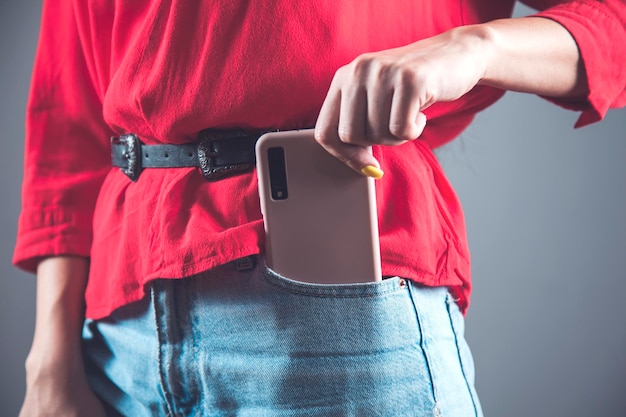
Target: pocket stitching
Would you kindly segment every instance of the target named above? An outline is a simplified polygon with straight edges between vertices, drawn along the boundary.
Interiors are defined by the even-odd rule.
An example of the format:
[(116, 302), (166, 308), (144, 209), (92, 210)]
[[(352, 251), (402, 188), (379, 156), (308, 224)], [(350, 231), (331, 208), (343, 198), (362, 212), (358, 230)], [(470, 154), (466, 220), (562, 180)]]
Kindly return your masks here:
[(398, 283), (401, 278), (397, 277), (389, 278), (380, 282), (370, 283), (338, 284), (318, 284), (299, 282), (282, 276), (266, 267), (263, 276), (264, 280), (269, 284), (290, 293), (306, 296), (320, 298), (373, 298), (394, 293), (399, 293), (405, 289)]
[(446, 308), (450, 322), (451, 328), (452, 328), (459, 362), (464, 380), (466, 384), (474, 409), (475, 416), (478, 416), (478, 409), (475, 396), (475, 393), (471, 385), (468, 380), (466, 370), (466, 365), (464, 360), (463, 360), (459, 343), (458, 330), (457, 326), (454, 321), (452, 316), (451, 307), (452, 303), (456, 303), (451, 295), (449, 293), (446, 297)]

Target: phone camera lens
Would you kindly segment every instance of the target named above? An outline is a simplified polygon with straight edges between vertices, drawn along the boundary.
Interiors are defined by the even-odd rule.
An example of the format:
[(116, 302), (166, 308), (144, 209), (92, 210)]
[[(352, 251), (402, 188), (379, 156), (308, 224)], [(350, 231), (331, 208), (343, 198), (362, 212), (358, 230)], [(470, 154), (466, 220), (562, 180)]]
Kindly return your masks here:
[(288, 196), (284, 150), (282, 147), (273, 147), (268, 149), (268, 156), (270, 180), (270, 184), (272, 199), (277, 200), (285, 200)]

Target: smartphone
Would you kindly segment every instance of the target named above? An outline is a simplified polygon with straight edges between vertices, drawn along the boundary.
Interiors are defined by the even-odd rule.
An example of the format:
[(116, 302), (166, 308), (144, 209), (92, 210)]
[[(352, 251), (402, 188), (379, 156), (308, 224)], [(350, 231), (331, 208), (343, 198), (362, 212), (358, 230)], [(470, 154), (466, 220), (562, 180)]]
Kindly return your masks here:
[(374, 180), (356, 173), (330, 154), (315, 141), (313, 129), (304, 130), (275, 132), (264, 134), (256, 144), (256, 153), (259, 193), (266, 235), (265, 252), (267, 264), (274, 271), (287, 278), (304, 282), (324, 284), (341, 284), (380, 281), (382, 278)]

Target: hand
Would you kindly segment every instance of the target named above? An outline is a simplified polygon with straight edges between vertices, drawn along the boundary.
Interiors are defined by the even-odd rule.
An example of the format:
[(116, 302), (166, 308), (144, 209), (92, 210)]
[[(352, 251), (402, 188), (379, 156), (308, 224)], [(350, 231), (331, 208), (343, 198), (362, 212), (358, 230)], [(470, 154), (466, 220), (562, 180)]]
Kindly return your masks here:
[(105, 413), (101, 403), (91, 390), (88, 384), (84, 368), (81, 347), (81, 331), (84, 320), (84, 311), (83, 302), (89, 267), (87, 258), (58, 256), (47, 258), (39, 263), (37, 271), (37, 310), (35, 332), (31, 349), (26, 362), (27, 390), (19, 417), (68, 416), (85, 416), (104, 417)]
[(27, 388), (25, 398), (20, 412), (19, 417), (80, 417), (84, 416), (97, 417), (107, 417), (102, 404), (89, 387), (82, 365), (61, 369), (57, 367), (58, 371), (37, 372), (31, 368), (27, 373)]
[(362, 169), (369, 166), (379, 168), (378, 162), (365, 148), (371, 145), (381, 145), (396, 146), (419, 137), (426, 125), (426, 117), (422, 111), (436, 102), (455, 100), (471, 90), (481, 79), (485, 70), (485, 50), (481, 46), (481, 37), (477, 31), (465, 28), (459, 28), (403, 47), (362, 55), (336, 72), (318, 118), (315, 131), (316, 139), (327, 151), (358, 172), (376, 177), (376, 170), (371, 168)]
[(337, 71), (320, 112), (315, 131), (317, 141), (329, 152), (355, 170), (379, 178), (382, 174), (378, 162), (365, 148), (371, 145), (383, 145), (396, 146), (419, 137), (426, 124), (425, 109), (436, 102), (455, 100), (468, 92), (477, 84), (552, 97), (568, 97), (583, 101), (587, 98), (588, 88), (586, 74), (577, 44), (569, 32), (557, 22), (547, 18), (532, 17), (496, 20), (488, 23), (459, 27), (439, 35), (403, 47), (362, 55)]

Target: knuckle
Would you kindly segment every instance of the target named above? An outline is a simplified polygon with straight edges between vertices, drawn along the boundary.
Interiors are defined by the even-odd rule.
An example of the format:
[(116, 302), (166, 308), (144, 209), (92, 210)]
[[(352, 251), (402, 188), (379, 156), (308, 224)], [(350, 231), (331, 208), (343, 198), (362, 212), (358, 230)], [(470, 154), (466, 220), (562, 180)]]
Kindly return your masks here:
[(421, 134), (424, 126), (420, 126), (416, 123), (405, 122), (407, 123), (396, 123), (390, 124), (389, 129), (395, 140), (395, 144), (398, 144), (418, 138)]
[(371, 71), (375, 63), (370, 54), (364, 54), (357, 57), (350, 65), (350, 71), (352, 76), (358, 78), (364, 77), (368, 75)]
[(345, 73), (350, 71), (350, 64), (347, 64), (343, 65), (337, 69), (336, 74), (340, 76), (343, 75), (345, 75)]
[(339, 138), (341, 142), (349, 144), (354, 144), (355, 142), (355, 136), (353, 132), (349, 129), (343, 128), (340, 127), (337, 132)]
[(425, 71), (421, 68), (417, 68), (411, 75), (412, 79), (412, 83), (417, 86), (425, 86), (430, 84), (429, 79), (430, 77), (429, 72)]
[(412, 139), (410, 130), (406, 124), (402, 123), (391, 123), (389, 127), (389, 128), (391, 135), (392, 135), (398, 139), (403, 140), (408, 140)]
[(330, 134), (329, 129), (325, 128), (326, 127), (322, 127), (320, 128), (316, 128), (314, 132), (314, 138), (317, 143), (323, 146), (329, 143)]
[(414, 86), (418, 84), (417, 80), (416, 82), (417, 76), (413, 70), (405, 67), (401, 67), (396, 74), (397, 79), (397, 83), (401, 85), (404, 89), (414, 89)]
[(331, 83), (331, 87), (341, 83), (342, 81), (346, 76), (346, 74), (349, 70), (347, 66), (343, 66), (336, 70), (333, 78)]

